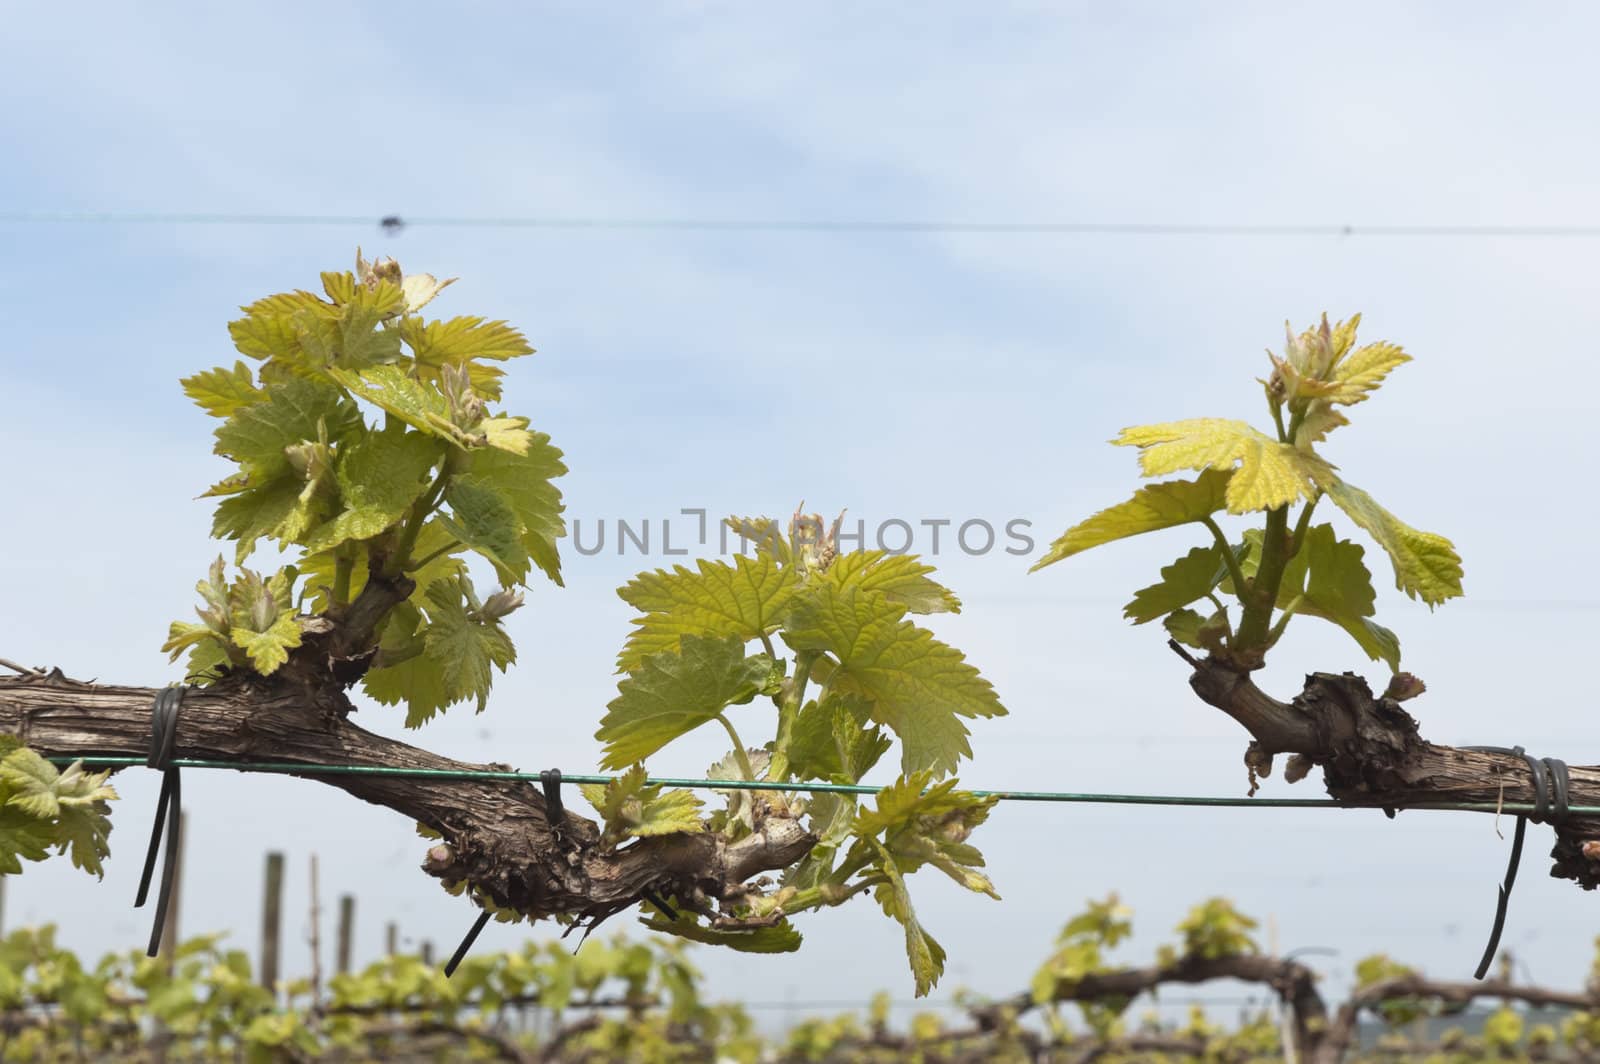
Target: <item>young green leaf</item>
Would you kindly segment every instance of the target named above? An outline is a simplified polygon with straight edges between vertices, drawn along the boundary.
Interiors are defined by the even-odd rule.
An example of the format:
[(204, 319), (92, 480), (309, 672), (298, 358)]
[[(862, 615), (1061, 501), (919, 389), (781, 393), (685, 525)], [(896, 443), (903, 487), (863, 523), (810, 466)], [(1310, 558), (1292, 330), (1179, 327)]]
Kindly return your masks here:
[(1207, 620), (1193, 610), (1182, 608), (1174, 611), (1165, 618), (1164, 627), (1172, 638), (1185, 645), (1198, 649), (1207, 649), (1200, 636), (1201, 630)]
[(638, 921), (649, 930), (706, 944), (725, 946), (739, 952), (767, 954), (798, 951), (802, 941), (801, 933), (786, 919), (772, 925), (747, 929), (719, 929), (700, 924), (692, 914), (681, 912), (672, 921), (660, 914), (654, 914)]
[(234, 626), (230, 633), (231, 642), (245, 652), (256, 671), (265, 676), (273, 673), (287, 661), (290, 650), (301, 645), (303, 631), (291, 608), (286, 609), (275, 617), (270, 624), (258, 631), (245, 626)]
[(960, 612), (961, 602), (950, 590), (927, 577), (935, 568), (922, 562), (915, 556), (907, 554), (893, 555), (881, 550), (858, 550), (839, 554), (826, 571), (826, 578), (841, 590), (853, 586), (882, 593), (891, 601), (903, 606), (911, 613), (926, 614), (941, 612)]
[(441, 445), (427, 436), (396, 426), (368, 433), (342, 449), (335, 472), (341, 508), (332, 519), (313, 530), (306, 543), (307, 553), (329, 550), (349, 540), (369, 539), (396, 525), (427, 486), (429, 472), (443, 456)]
[(1330, 403), (1352, 405), (1363, 401), (1382, 384), (1388, 373), (1411, 359), (1397, 344), (1378, 342), (1359, 348), (1337, 364), (1328, 376), (1332, 386), (1323, 397)]
[(180, 381), (185, 393), (209, 415), (220, 418), (228, 418), (241, 409), (261, 401), (265, 398), (265, 393), (255, 385), (251, 370), (241, 361), (236, 361), (231, 370), (219, 367), (196, 374)]
[(383, 705), (407, 704), (406, 728), (420, 727), (452, 702), (444, 680), (444, 663), (424, 652), (418, 652), (393, 663), (370, 669), (363, 678), (363, 687), (367, 694)]
[(1102, 511), (1069, 529), (1051, 545), (1050, 549), (1029, 571), (1034, 571), (1091, 548), (1120, 539), (1202, 520), (1227, 507), (1226, 499), (1233, 472), (1207, 468), (1193, 481), (1177, 480), (1141, 487), (1128, 501)]
[(631, 672), (646, 656), (674, 649), (684, 635), (752, 640), (777, 628), (797, 586), (795, 572), (766, 555), (739, 556), (730, 564), (720, 561), (699, 560), (695, 572), (682, 566), (640, 574), (617, 594), (645, 615), (633, 620), (635, 627), (618, 658), (618, 672)]
[(56, 791), (60, 807), (57, 834), (58, 848), (68, 853), (73, 866), (103, 878), (103, 858), (109, 855), (108, 838), (111, 826), (106, 802), (117, 799), (116, 791), (106, 783), (110, 772), (94, 773), (85, 772), (81, 762), (75, 762), (60, 774), (56, 782)]
[(1186, 606), (1212, 592), (1228, 573), (1221, 546), (1195, 547), (1183, 557), (1160, 570), (1162, 581), (1135, 593), (1134, 599), (1124, 607), (1124, 615), (1136, 624), (1142, 624)]
[(619, 769), (641, 761), (676, 738), (716, 718), (729, 705), (748, 701), (766, 684), (772, 661), (764, 655), (744, 656), (742, 639), (733, 637), (722, 639), (683, 635), (676, 650), (648, 655), (619, 684), (619, 695), (609, 704), (595, 737), (605, 744), (601, 764), (606, 769)]
[(956, 789), (953, 779), (935, 784), (929, 772), (910, 773), (879, 792), (874, 809), (858, 813), (854, 829), (856, 836), (867, 839), (882, 835), (882, 844), (895, 856), (898, 869), (908, 874), (929, 863), (968, 889), (999, 898), (989, 878), (976, 870), (985, 864), (980, 852), (965, 842), (973, 830), (985, 821), (998, 800), (995, 796), (981, 797)]
[(1451, 541), (1437, 534), (1419, 531), (1407, 525), (1381, 506), (1367, 493), (1335, 476), (1323, 477), (1322, 486), (1331, 500), (1359, 526), (1369, 533), (1388, 554), (1393, 564), (1397, 588), (1431, 606), (1439, 605), (1450, 598), (1462, 595), (1462, 562)]
[(485, 708), (492, 681), (491, 665), (503, 671), (517, 658), (512, 642), (498, 622), (485, 620), (477, 614), (478, 608), (471, 584), (464, 575), (454, 579), (434, 583), (426, 592), (429, 608), (429, 622), (424, 636), (427, 656), (441, 665), (443, 685), (449, 704), (471, 698), (476, 700), (479, 713)]
[(1324, 524), (1309, 529), (1301, 548), (1286, 571), (1279, 595), (1279, 605), (1296, 604), (1296, 613), (1325, 619), (1345, 629), (1371, 658), (1385, 661), (1393, 671), (1399, 671), (1399, 644), (1394, 633), (1370, 620), (1376, 608), (1370, 574), (1363, 562), (1364, 548), (1347, 540), (1338, 540), (1332, 526)]
[(888, 881), (874, 888), (874, 896), (885, 913), (902, 924), (905, 930), (906, 948), (914, 978), (916, 997), (926, 996), (937, 983), (943, 972), (946, 956), (944, 949), (920, 926), (903, 877), (893, 857), (881, 843), (874, 843), (881, 858), (877, 868)]
[(627, 837), (640, 837), (679, 833), (698, 833), (704, 829), (698, 814), (702, 804), (692, 792), (685, 790), (664, 791), (661, 785), (646, 785), (647, 776), (643, 765), (636, 766), (605, 784), (582, 784), (579, 789), (600, 815), (605, 825), (604, 839), (610, 846)]
[(523, 547), (534, 563), (558, 586), (562, 584), (557, 541), (566, 535), (561, 491), (550, 482), (567, 472), (560, 450), (551, 445), (548, 434), (530, 433), (527, 452), (520, 454), (494, 448), (472, 451), (466, 462), (466, 471), (493, 488), (507, 501), (520, 526), (520, 536)]
[(532, 563), (523, 540), (522, 527), (511, 501), (488, 480), (472, 474), (460, 474), (449, 479), (444, 498), (451, 508), (452, 516), (439, 518), (443, 528), (458, 540), (491, 562), (506, 584), (523, 584)]
[(337, 307), (308, 292), (298, 291), (270, 296), (244, 307), (245, 317), (229, 324), (229, 333), (241, 354), (260, 360), (281, 360), (288, 365), (305, 364), (306, 356), (300, 340), (301, 332), (300, 322), (306, 322), (316, 317), (331, 317), (337, 314)]
[(408, 376), (404, 368), (396, 364), (381, 364), (360, 369), (329, 368), (328, 374), (351, 393), (369, 402), (421, 432), (446, 438), (460, 446), (465, 446), (465, 434), (450, 421), (445, 397), (434, 387)]
[(332, 314), (320, 309), (307, 309), (295, 315), (293, 320), (301, 346), (312, 364), (318, 367), (338, 367), (353, 370), (379, 363), (393, 362), (400, 354), (400, 334), (381, 325), (405, 309), (405, 297), (401, 287), (385, 280), (372, 286), (354, 284), (353, 275), (324, 275), (325, 286), (339, 305)]
[(49, 855), (49, 847), (54, 840), (54, 831), (48, 821), (32, 816), (17, 807), (3, 805), (10, 792), (0, 785), (0, 875), (13, 875), (22, 873), (22, 861), (44, 861)]
[(1316, 479), (1330, 469), (1318, 456), (1271, 438), (1241, 420), (1202, 418), (1124, 429), (1114, 444), (1139, 447), (1143, 475), (1154, 476), (1185, 470), (1234, 471), (1226, 489), (1227, 511), (1237, 514), (1278, 508), (1317, 495)]
[(870, 702), (829, 690), (820, 700), (807, 703), (796, 716), (789, 747), (790, 771), (797, 779), (815, 779), (846, 783), (857, 783), (893, 744), (872, 722)]
[(444, 321), (423, 322), (420, 318), (407, 317), (400, 326), (401, 336), (411, 348), (417, 363), (417, 374), (423, 380), (436, 380), (444, 365), (467, 365), (474, 390), (491, 402), (501, 398), (501, 379), (504, 372), (499, 366), (486, 366), (477, 361), (481, 359), (500, 361), (533, 353), (533, 348), (519, 331), (502, 321), (486, 321), (481, 317), (461, 316)]
[(335, 442), (362, 428), (359, 411), (338, 389), (326, 383), (297, 378), (266, 386), (264, 400), (240, 407), (216, 431), (216, 453), (239, 462), (254, 488), (280, 478), (304, 479), (286, 454), (289, 447), (324, 437)]
[(854, 587), (841, 589), (826, 580), (810, 582), (794, 600), (782, 637), (797, 650), (822, 651), (833, 655), (840, 665), (828, 676), (829, 691), (858, 696), (871, 704), (873, 719), (890, 727), (901, 740), (903, 771), (909, 773), (929, 768), (940, 775), (952, 773), (961, 757), (972, 755), (962, 718), (1003, 716), (1006, 712), (989, 683), (954, 649), (904, 618), (905, 608), (889, 600), (883, 593)]

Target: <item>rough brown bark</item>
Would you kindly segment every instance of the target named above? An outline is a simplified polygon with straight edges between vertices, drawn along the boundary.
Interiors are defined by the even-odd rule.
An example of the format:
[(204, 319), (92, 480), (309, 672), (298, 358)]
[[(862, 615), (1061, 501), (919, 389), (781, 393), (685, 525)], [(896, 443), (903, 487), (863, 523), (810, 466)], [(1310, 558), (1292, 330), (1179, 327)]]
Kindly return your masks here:
[[(1396, 810), (1432, 803), (1534, 803), (1536, 795), (1530, 771), (1522, 758), (1439, 745), (1422, 739), (1417, 721), (1393, 698), (1374, 697), (1365, 680), (1353, 673), (1308, 675), (1303, 691), (1287, 704), (1262, 693), (1246, 672), (1214, 658), (1199, 660), (1183, 655), (1195, 667), (1189, 683), (1202, 700), (1236, 719), (1254, 738), (1245, 757), (1253, 772), (1266, 776), (1274, 754), (1294, 754), (1322, 768), (1328, 794), (1352, 805)], [(1575, 815), (1555, 824), (1552, 877), (1572, 879), (1586, 890), (1600, 885), (1600, 861), (1584, 852), (1600, 852), (1600, 817)], [(1570, 806), (1600, 806), (1600, 766), (1569, 766)], [(1493, 745), (1507, 744), (1512, 737), (1485, 737)]]
[[(424, 867), (448, 885), (468, 882), (494, 905), (533, 917), (564, 915), (595, 921), (631, 906), (646, 892), (713, 899), (739, 896), (743, 883), (762, 872), (779, 869), (802, 857), (816, 841), (795, 820), (770, 818), (761, 833), (732, 842), (713, 834), (682, 834), (643, 839), (612, 853), (598, 846), (599, 830), (593, 822), (567, 811), (559, 841), (552, 832), (542, 794), (527, 783), (485, 780), (439, 780), (378, 776), (316, 776), (316, 766), (359, 765), (451, 770), (506, 767), (464, 763), (366, 731), (350, 721), (351, 705), (338, 685), (317, 679), (324, 672), (286, 667), (270, 678), (240, 675), (187, 692), (178, 721), (175, 757), (242, 762), (260, 760), (305, 764), (306, 777), (393, 810), (442, 833), (446, 845)], [(48, 758), (147, 755), (155, 689), (81, 683), (54, 673), (0, 679), (0, 728)]]

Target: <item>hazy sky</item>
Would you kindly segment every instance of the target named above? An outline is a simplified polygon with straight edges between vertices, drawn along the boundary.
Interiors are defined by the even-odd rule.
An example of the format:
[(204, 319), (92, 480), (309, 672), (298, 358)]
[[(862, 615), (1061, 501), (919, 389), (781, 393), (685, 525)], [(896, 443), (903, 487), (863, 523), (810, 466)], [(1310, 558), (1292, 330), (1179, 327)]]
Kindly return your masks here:
[[(356, 244), (459, 281), (437, 310), (510, 318), (541, 351), (511, 367), (506, 399), (569, 454), (568, 513), (585, 523), (660, 520), (684, 508), (788, 514), (796, 502), (865, 519), (1029, 521), (1039, 543), (1133, 489), (1134, 456), (1104, 445), (1125, 424), (1203, 415), (1259, 417), (1263, 348), (1281, 345), (1283, 321), (1365, 312), (1364, 338), (1397, 340), (1416, 356), (1326, 449), (1331, 461), (1411, 523), (1452, 535), (1465, 558), (1468, 597), (1431, 614), (1400, 597), (1379, 559), (1380, 611), (1430, 692), (1412, 706), (1433, 740), (1505, 744), (1592, 764), (1593, 494), (1584, 478), (1595, 413), (1595, 238), (1091, 236), (585, 231), (441, 227), (52, 224), (0, 222), (7, 517), (0, 535), (0, 656), (117, 682), (158, 685), (179, 675), (156, 650), (210, 558), (211, 424), (178, 391), (178, 377), (235, 358), (224, 327), (239, 304), (349, 266)], [(583, 4), (8, 5), (0, 79), (0, 209), (299, 215), (1240, 223), (1597, 225), (1595, 14), (1589, 5), (1383, 4), (638, 5), (613, 18)], [(1489, 817), (1439, 813), (1172, 810), (1008, 804), (977, 835), (1004, 902), (967, 894), (928, 872), (911, 881), (920, 916), (951, 954), (939, 999), (962, 985), (995, 995), (1020, 989), (1082, 900), (1117, 889), (1138, 914), (1128, 960), (1146, 960), (1189, 905), (1219, 892), (1277, 924), (1283, 947), (1335, 946), (1325, 990), (1342, 994), (1355, 959), (1381, 949), (1447, 978), (1467, 977), (1483, 945), (1507, 848)], [(1025, 576), (1029, 558), (942, 550), (937, 561), (967, 609), (934, 624), (993, 680), (1012, 715), (975, 726), (971, 785), (1235, 795), (1245, 790), (1240, 729), (1193, 698), (1158, 629), (1124, 624), (1120, 604), (1198, 538), (1173, 531)], [(255, 948), (264, 851), (286, 850), (294, 896), (288, 969), (302, 972), (307, 855), (320, 854), (325, 896), (357, 894), (361, 958), (380, 951), (385, 920), (447, 953), (473, 914), (416, 868), (424, 849), (406, 820), (309, 782), (192, 771), (184, 930), (228, 929)], [(539, 586), (510, 624), (522, 658), (480, 718), (459, 708), (411, 739), (456, 757), (589, 772), (628, 612), (612, 589), (659, 558), (616, 555), (566, 553), (567, 589)], [(697, 953), (715, 996), (863, 1001), (876, 988), (911, 996), (901, 932), (867, 902), (806, 918), (798, 957)], [(102, 883), (55, 861), (6, 884), (6, 923), (56, 920), (69, 944), (92, 951), (141, 945), (150, 914), (130, 908), (158, 777), (121, 773), (114, 858)], [(1595, 898), (1545, 877), (1549, 831), (1533, 829), (1505, 938), (1537, 979), (1581, 983), (1600, 924)], [(1334, 630), (1295, 624), (1262, 683), (1287, 697), (1310, 670), (1379, 670)], [(651, 763), (660, 774), (698, 775), (723, 749), (708, 730)], [(494, 927), (480, 948), (506, 947), (530, 931)], [(397, 716), (372, 708), (360, 723), (398, 734)], [(1267, 794), (1318, 795), (1273, 779)]]

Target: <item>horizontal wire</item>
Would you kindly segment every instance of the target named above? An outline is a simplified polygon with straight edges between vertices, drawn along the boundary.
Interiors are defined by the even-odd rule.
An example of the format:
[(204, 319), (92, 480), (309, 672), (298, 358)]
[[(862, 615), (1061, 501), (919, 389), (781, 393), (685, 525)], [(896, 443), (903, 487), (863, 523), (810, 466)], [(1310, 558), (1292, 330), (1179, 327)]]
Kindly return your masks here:
[[(1310, 808), (1375, 809), (1379, 805), (1357, 805), (1333, 799), (1261, 798), (980, 789), (967, 791), (977, 797), (1001, 800), (1054, 803), (1239, 808)], [(434, 769), (397, 766), (353, 765), (310, 765), (287, 762), (239, 762), (197, 759), (172, 759), (173, 768), (220, 769), (259, 773), (310, 776), (358, 776), (467, 781), (490, 780), (541, 783), (541, 773), (490, 769)], [(864, 795), (877, 795), (882, 788), (861, 784), (696, 779), (671, 777), (648, 777), (644, 784), (693, 789), (761, 791)], [(1432, 802), (1407, 805), (1406, 809), (1452, 811), (1529, 813), (1537, 811), (1534, 803)], [(90, 756), (81, 758), (55, 757), (47, 759), (60, 764), (78, 761), (93, 767), (127, 767), (147, 765), (147, 758), (124, 756)], [(608, 784), (615, 776), (562, 773), (561, 782), (580, 784)], [(1600, 806), (1573, 805), (1567, 811), (1575, 815), (1600, 815)]]
[(924, 220), (734, 219), (651, 217), (505, 216), (428, 216), (308, 215), (302, 214), (13, 210), (0, 212), (0, 223), (55, 224), (293, 226), (378, 226), (395, 231), (415, 227), (566, 230), (863, 233), (908, 234), (925, 233), (1027, 235), (1348, 237), (1353, 236), (1475, 238), (1600, 238), (1600, 225), (1566, 224), (1417, 224), (1082, 222), (964, 222)]

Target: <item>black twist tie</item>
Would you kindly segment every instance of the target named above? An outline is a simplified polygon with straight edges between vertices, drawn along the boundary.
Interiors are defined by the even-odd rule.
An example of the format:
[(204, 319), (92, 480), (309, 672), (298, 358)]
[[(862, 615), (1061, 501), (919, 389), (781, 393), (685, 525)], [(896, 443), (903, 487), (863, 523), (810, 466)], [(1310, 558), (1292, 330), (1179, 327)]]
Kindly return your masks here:
[(1474, 974), (1475, 979), (1484, 979), (1498, 949), (1507, 916), (1510, 896), (1519, 868), (1528, 820), (1561, 824), (1569, 814), (1570, 783), (1567, 767), (1563, 761), (1553, 758), (1538, 759), (1528, 755), (1523, 747), (1470, 746), (1462, 748), (1471, 751), (1519, 757), (1526, 763), (1531, 774), (1535, 798), (1533, 811), (1517, 815), (1512, 846), (1503, 883), (1499, 888), (1495, 916), (1486, 948)]
[(486, 909), (479, 914), (476, 920), (443, 968), (443, 972), (446, 978), (450, 978), (468, 953), (491, 917), (491, 913)]
[(551, 769), (540, 772), (540, 783), (546, 807), (546, 816), (551, 831), (558, 843), (562, 840), (565, 817), (565, 811), (561, 793), (562, 775), (559, 769)]
[[(565, 813), (560, 790), (562, 779), (560, 769), (551, 769), (540, 772), (540, 781), (546, 806), (547, 818), (553, 836), (557, 842), (561, 841)], [(443, 968), (443, 974), (448, 978), (452, 976), (466, 956), (491, 917), (487, 909), (479, 914), (474, 923)]]
[(154, 958), (158, 953), (170, 905), (181, 844), (181, 783), (179, 770), (171, 764), (176, 742), (177, 723), (185, 688), (172, 685), (157, 692), (153, 703), (151, 738), (147, 766), (162, 771), (163, 776), (147, 854), (134, 906), (142, 907), (147, 901), (157, 855), (167, 826), (165, 854), (152, 931), (146, 955)]

